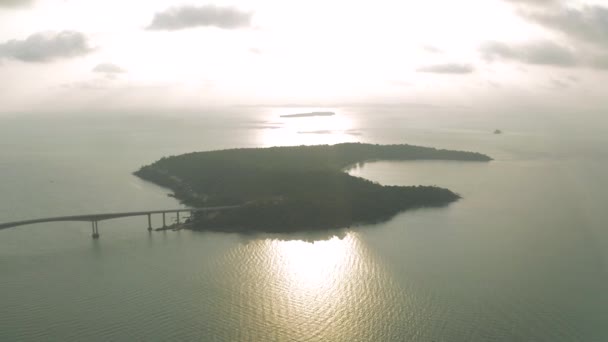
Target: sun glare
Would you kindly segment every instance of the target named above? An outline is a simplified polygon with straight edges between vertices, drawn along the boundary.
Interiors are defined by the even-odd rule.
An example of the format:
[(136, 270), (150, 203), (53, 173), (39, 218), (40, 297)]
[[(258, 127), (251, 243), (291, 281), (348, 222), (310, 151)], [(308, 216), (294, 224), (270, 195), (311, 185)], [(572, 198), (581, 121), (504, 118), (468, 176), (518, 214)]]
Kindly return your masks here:
[[(262, 121), (259, 131), (259, 140), (261, 145), (265, 147), (278, 146), (286, 146), (307, 145), (330, 144), (359, 141), (359, 137), (362, 133), (358, 130), (354, 121), (346, 111), (340, 109), (324, 108), (307, 108), (277, 108), (271, 109)], [(281, 117), (281, 115), (287, 115), (312, 113), (315, 112), (332, 112), (336, 114), (332, 116), (313, 116), (293, 118), (285, 117)]]
[(350, 234), (342, 239), (335, 237), (329, 240), (311, 243), (299, 240), (285, 241), (274, 241), (271, 247), (275, 249), (281, 265), (278, 276), (285, 279), (291, 291), (313, 292), (323, 290), (329, 290), (339, 282), (343, 281), (349, 276), (350, 265), (357, 256), (356, 241), (354, 235)]
[[(325, 340), (357, 340), (366, 326), (364, 316), (366, 311), (353, 309), (352, 302), (360, 302), (369, 310), (386, 309), (390, 304), (382, 298), (371, 297), (370, 288), (361, 285), (378, 272), (374, 259), (366, 248), (359, 234), (353, 231), (347, 231), (343, 236), (311, 242), (300, 240), (285, 240), (267, 239), (243, 247), (256, 256), (252, 260), (258, 267), (245, 266), (244, 278), (253, 282), (255, 288), (259, 288), (258, 295), (271, 300), (267, 308), (272, 314), (265, 319), (279, 331), (301, 333), (324, 331)], [(353, 326), (345, 331), (339, 328), (340, 324)], [(265, 271), (259, 273), (260, 266)], [(314, 234), (308, 237), (314, 239)]]

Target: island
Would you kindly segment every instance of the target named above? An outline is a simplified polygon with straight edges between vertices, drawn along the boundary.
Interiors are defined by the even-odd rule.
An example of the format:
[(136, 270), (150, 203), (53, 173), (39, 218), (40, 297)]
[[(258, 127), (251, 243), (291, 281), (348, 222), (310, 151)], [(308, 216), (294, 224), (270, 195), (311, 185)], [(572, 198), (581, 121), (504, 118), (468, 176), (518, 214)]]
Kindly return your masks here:
[(358, 163), (379, 160), (444, 160), (474, 162), (489, 162), (492, 158), (479, 153), (446, 150), (408, 145), (378, 145), (357, 143), (330, 145), (234, 149), (191, 153), (163, 158), (138, 170), (134, 174), (143, 179), (171, 189), (175, 197), (185, 204), (195, 207), (222, 206), (238, 206), (232, 210), (194, 213), (189, 223), (190, 229), (232, 232), (275, 232), (280, 233), (341, 228), (384, 221), (405, 210), (415, 208), (445, 206), (459, 199), (459, 195), (447, 189), (433, 186), (385, 186), (347, 174), (346, 169)]
[(280, 115), (280, 117), (285, 118), (295, 118), (314, 117), (333, 116), (336, 114), (333, 112), (311, 112), (309, 113), (290, 114), (284, 115)]

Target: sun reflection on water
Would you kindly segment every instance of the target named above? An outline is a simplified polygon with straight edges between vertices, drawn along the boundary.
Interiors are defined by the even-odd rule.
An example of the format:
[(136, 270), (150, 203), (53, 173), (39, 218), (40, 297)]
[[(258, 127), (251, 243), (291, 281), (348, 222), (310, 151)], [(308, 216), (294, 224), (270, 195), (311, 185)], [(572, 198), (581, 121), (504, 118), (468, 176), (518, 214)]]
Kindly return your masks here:
[(342, 238), (336, 237), (326, 240), (309, 242), (298, 240), (284, 241), (278, 240), (265, 240), (264, 247), (266, 257), (271, 260), (270, 278), (264, 293), (284, 311), (281, 315), (273, 316), (273, 322), (296, 335), (305, 336), (312, 336), (321, 332), (327, 337), (339, 332), (335, 325), (339, 322), (347, 322), (357, 317), (351, 311), (355, 303), (366, 298), (366, 294), (359, 291), (364, 289), (356, 284), (363, 279), (368, 259), (363, 250), (359, 237), (356, 233), (349, 232)]
[(355, 237), (351, 234), (342, 239), (335, 237), (329, 240), (312, 243), (299, 240), (285, 241), (272, 241), (272, 247), (281, 267), (277, 271), (277, 276), (282, 278), (286, 283), (291, 294), (298, 291), (304, 291), (309, 292), (313, 291), (328, 290), (338, 285), (338, 283), (346, 280), (352, 272), (352, 268), (358, 253)]
[[(353, 119), (349, 116), (347, 112), (341, 109), (327, 108), (282, 108), (270, 109), (264, 116), (264, 126), (259, 129), (259, 135), (258, 139), (263, 147), (278, 146), (332, 144), (359, 141), (359, 137), (361, 133), (357, 128)], [(280, 117), (283, 115), (307, 113), (312, 112), (335, 112), (334, 116), (316, 116), (293, 118)]]
[[(377, 254), (372, 250), (368, 249), (361, 234), (356, 231), (348, 230), (335, 237), (310, 242), (308, 234), (304, 240), (284, 240), (269, 238), (250, 241), (231, 251), (222, 265), (235, 265), (225, 271), (233, 275), (238, 287), (227, 286), (225, 296), (233, 302), (231, 316), (239, 320), (242, 329), (235, 340), (296, 340), (319, 341), (364, 341), (387, 340), (383, 335), (387, 330), (377, 329), (377, 325), (390, 325), (410, 305), (403, 301), (403, 292), (393, 283), (389, 272), (377, 262)], [(250, 335), (250, 327), (264, 327), (263, 331), (272, 333), (272, 338)]]

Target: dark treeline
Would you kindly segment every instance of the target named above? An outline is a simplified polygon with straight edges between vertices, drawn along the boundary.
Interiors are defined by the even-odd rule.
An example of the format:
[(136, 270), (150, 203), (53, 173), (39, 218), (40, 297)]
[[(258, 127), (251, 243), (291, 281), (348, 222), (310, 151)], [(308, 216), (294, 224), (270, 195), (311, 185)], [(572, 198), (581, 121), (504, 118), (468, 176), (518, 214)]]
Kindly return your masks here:
[(294, 230), (334, 228), (348, 226), (355, 223), (370, 223), (387, 219), (399, 212), (408, 208), (445, 205), (458, 199), (458, 195), (448, 190), (435, 187), (406, 187), (384, 186), (346, 174), (342, 170), (349, 165), (370, 160), (441, 160), (490, 161), (489, 157), (476, 153), (442, 150), (406, 145), (375, 145), (354, 143), (329, 146), (278, 147), (259, 149), (239, 149), (193, 153), (164, 158), (139, 170), (135, 174), (142, 178), (172, 189), (178, 199), (191, 206), (203, 206), (244, 204), (241, 208), (211, 215), (195, 215), (194, 226), (201, 229), (220, 230), (292, 231)]

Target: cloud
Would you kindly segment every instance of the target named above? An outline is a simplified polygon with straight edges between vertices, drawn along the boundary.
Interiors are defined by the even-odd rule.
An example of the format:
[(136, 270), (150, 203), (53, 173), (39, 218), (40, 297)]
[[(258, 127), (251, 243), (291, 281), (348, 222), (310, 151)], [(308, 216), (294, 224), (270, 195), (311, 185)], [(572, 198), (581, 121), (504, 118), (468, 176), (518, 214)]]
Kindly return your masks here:
[(232, 7), (223, 7), (211, 5), (205, 6), (191, 6), (173, 7), (161, 12), (156, 13), (151, 24), (146, 28), (149, 30), (166, 30), (170, 31), (203, 26), (211, 26), (226, 29), (236, 29), (250, 26), (252, 13), (244, 12)]
[(124, 73), (127, 71), (122, 68), (114, 64), (108, 63), (101, 63), (96, 66), (96, 67), (92, 69), (93, 72), (97, 72), (101, 73), (112, 74)]
[(31, 5), (33, 2), (33, 0), (0, 0), (0, 8), (12, 8), (23, 7)]
[(551, 80), (550, 81), (550, 85), (555, 89), (563, 89), (570, 88), (571, 85), (567, 82), (557, 79), (553, 79)]
[(426, 44), (424, 45), (421, 46), (421, 47), (425, 52), (433, 54), (443, 54), (444, 52), (443, 50), (435, 46)]
[(126, 70), (122, 68), (117, 65), (110, 63), (102, 63), (95, 66), (92, 70), (92, 72), (103, 74), (107, 79), (112, 80), (117, 79), (120, 74), (126, 73)]
[(487, 60), (492, 60), (497, 58), (518, 60), (530, 64), (543, 64), (567, 67), (578, 65), (600, 70), (608, 70), (608, 7), (597, 5), (585, 5), (578, 7), (568, 7), (565, 1), (553, 0), (503, 0), (512, 3), (522, 5), (532, 5), (520, 8), (518, 12), (522, 17), (547, 29), (560, 33), (567, 38), (570, 45), (576, 48), (577, 52), (565, 47), (549, 42), (538, 42), (515, 46), (502, 43), (490, 42), (483, 45), (480, 50)]
[(526, 64), (541, 65), (549, 65), (563, 67), (572, 67), (578, 64), (576, 56), (570, 49), (549, 41), (543, 40), (539, 41), (535, 41), (522, 44), (510, 44), (494, 41), (486, 42), (481, 45), (480, 50), (482, 57), (488, 61), (493, 61), (498, 59), (505, 60), (511, 60), (521, 62)]
[(47, 62), (63, 58), (70, 58), (84, 55), (94, 51), (88, 45), (87, 37), (81, 33), (73, 31), (63, 31), (58, 33), (50, 32), (33, 34), (24, 40), (11, 40), (4, 43), (0, 44), (0, 58), (9, 58), (27, 62)]
[(542, 7), (543, 6), (551, 6), (556, 5), (560, 3), (560, 0), (504, 0), (504, 1), (515, 4), (519, 5), (536, 6)]
[(585, 6), (580, 9), (562, 7), (553, 11), (544, 11), (520, 12), (524, 17), (546, 27), (561, 32), (573, 39), (584, 41), (598, 45), (604, 48), (608, 48), (608, 8), (600, 6)]
[(103, 79), (92, 79), (94, 80), (78, 81), (79, 82), (64, 83), (57, 86), (62, 89), (75, 90), (85, 90), (89, 91), (92, 90), (96, 91), (109, 89), (107, 81)]
[(470, 64), (464, 64), (449, 63), (445, 64), (439, 64), (424, 66), (417, 69), (417, 72), (431, 73), (444, 74), (468, 74), (473, 73), (474, 69)]
[(602, 54), (604, 55), (600, 55), (592, 56), (589, 61), (589, 65), (595, 69), (608, 70), (608, 54)]

